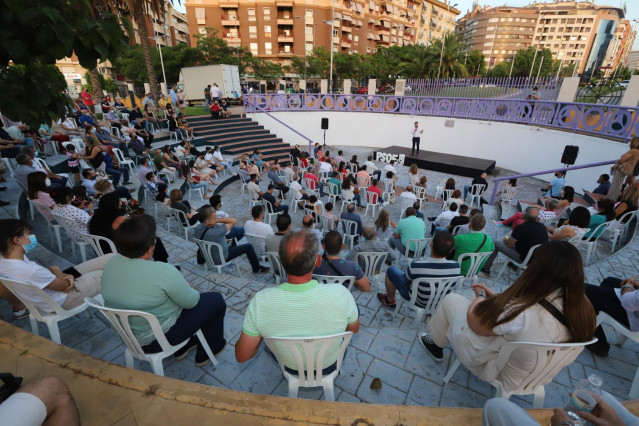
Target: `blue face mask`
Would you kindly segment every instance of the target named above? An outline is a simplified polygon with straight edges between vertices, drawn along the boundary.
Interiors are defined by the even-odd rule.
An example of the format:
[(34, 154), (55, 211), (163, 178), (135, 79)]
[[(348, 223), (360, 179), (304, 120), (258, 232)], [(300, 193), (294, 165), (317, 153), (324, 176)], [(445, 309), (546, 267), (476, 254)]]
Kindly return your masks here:
[(36, 158), (40, 157), (39, 156), (39, 155), (38, 151), (35, 151), (34, 156)]
[(37, 239), (35, 235), (31, 234), (29, 237), (30, 242), (29, 244), (24, 246), (25, 253), (27, 253), (33, 250), (37, 245)]

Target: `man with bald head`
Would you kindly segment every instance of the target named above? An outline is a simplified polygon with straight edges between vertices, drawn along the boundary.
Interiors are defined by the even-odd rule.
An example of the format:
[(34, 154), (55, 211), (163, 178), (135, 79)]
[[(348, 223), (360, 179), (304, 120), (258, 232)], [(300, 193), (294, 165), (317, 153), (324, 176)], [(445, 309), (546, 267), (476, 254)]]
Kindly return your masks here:
[[(247, 308), (240, 337), (235, 347), (235, 354), (238, 362), (243, 363), (256, 355), (263, 338), (295, 336), (296, 337), (329, 335), (349, 331), (355, 333), (359, 331), (358, 309), (351, 293), (341, 284), (320, 284), (312, 278), (313, 269), (321, 263), (316, 237), (306, 230), (286, 233), (280, 244), (279, 253), (282, 265), (287, 274), (287, 282), (274, 287), (270, 287), (257, 292)], [(325, 375), (335, 370), (339, 349), (339, 342), (326, 352), (322, 368)], [(294, 374), (297, 370), (297, 364), (293, 356), (282, 353), (281, 359), (288, 371)]]
[(466, 200), (469, 192), (471, 189), (473, 184), (474, 185), (481, 185), (481, 187), (479, 187), (479, 191), (472, 192), (472, 194), (475, 194), (476, 192), (480, 194), (484, 192), (487, 188), (488, 184), (486, 180), (487, 176), (487, 173), (483, 172), (479, 177), (474, 178), (470, 185), (465, 185), (464, 188), (464, 192), (463, 196), (464, 200)]
[(319, 254), (322, 255), (324, 254), (324, 250), (322, 246), (322, 241), (323, 237), (322, 232), (314, 228), (315, 220), (313, 214), (308, 214), (303, 217), (302, 225), (303, 223), (303, 230), (306, 230), (311, 233), (315, 235), (317, 239), (319, 250)]

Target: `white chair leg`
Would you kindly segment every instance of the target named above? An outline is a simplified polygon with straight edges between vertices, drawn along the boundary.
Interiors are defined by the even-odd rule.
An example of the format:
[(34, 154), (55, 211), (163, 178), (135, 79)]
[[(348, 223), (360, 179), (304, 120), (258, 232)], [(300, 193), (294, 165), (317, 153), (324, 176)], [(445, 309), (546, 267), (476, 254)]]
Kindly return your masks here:
[(132, 355), (128, 348), (125, 351), (125, 361), (127, 368), (134, 368), (134, 360)]
[(639, 398), (639, 368), (638, 368), (635, 375), (629, 394), (629, 398), (634, 400)]
[(71, 244), (73, 257), (74, 259), (74, 263), (77, 263), (76, 251), (75, 246), (76, 245), (72, 240)]
[(543, 405), (545, 397), (545, 387), (543, 386), (539, 386), (535, 389), (534, 394), (534, 398), (533, 409), (539, 409), (543, 408)]
[(495, 279), (495, 281), (497, 281), (508, 266), (508, 260), (505, 260), (503, 265)]
[(206, 353), (213, 365), (217, 365), (218, 362), (216, 358), (212, 352), (201, 330), (198, 330), (196, 334)]
[(87, 261), (86, 254), (86, 249), (85, 244), (79, 244), (80, 252), (81, 252), (82, 262), (86, 262)]
[(30, 212), (31, 220), (32, 222), (34, 219), (34, 207), (31, 201), (29, 201)]
[(444, 383), (448, 383), (452, 377), (459, 367), (460, 366), (460, 362), (456, 357), (453, 363), (449, 369), (446, 375), (443, 379)]
[(29, 317), (32, 333), (36, 335), (39, 335), (39, 330), (37, 321), (35, 317), (31, 314)]
[(299, 385), (297, 381), (297, 380), (291, 378), (288, 381), (289, 398), (297, 398)]
[(53, 322), (47, 324), (48, 326), (49, 331), (52, 342), (53, 341), (59, 344), (61, 344), (61, 340), (57, 321), (51, 321)]
[(625, 342), (626, 342), (627, 338), (628, 337), (620, 333), (617, 333), (617, 339), (616, 344), (618, 347), (622, 347)]
[(151, 357), (150, 363), (154, 374), (155, 374), (159, 376), (164, 376), (163, 366), (163, 362), (162, 358), (158, 357)]
[(333, 381), (331, 380), (327, 382), (326, 381), (323, 385), (324, 393), (325, 400), (333, 402), (335, 400), (334, 397), (334, 390)]

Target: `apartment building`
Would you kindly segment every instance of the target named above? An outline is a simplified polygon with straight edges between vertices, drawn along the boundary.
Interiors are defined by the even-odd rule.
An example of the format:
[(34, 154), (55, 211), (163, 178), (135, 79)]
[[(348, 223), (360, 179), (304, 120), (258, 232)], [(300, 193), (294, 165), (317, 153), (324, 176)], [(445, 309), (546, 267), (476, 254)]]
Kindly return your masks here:
[(627, 56), (625, 65), (628, 66), (631, 71), (633, 71), (639, 68), (639, 51), (631, 51), (628, 56)]
[(463, 32), (466, 42), (473, 48), (484, 52), (489, 69), (499, 63), (511, 61), (517, 51), (529, 47), (548, 48), (552, 53), (554, 59), (561, 61), (562, 65), (575, 64), (578, 73), (588, 75), (598, 68), (607, 73), (625, 60), (633, 43), (635, 34), (621, 7), (599, 5), (589, 2), (555, 0), (551, 3), (542, 3), (534, 2), (527, 6), (519, 8), (509, 7), (477, 7), (462, 18), (457, 30)]
[[(149, 13), (145, 22), (149, 36), (153, 37), (150, 41), (151, 47), (164, 46), (174, 46), (180, 44), (190, 44), (189, 30), (186, 15), (174, 9), (170, 1), (165, 1), (165, 12), (164, 16), (159, 16), (153, 12), (148, 7)], [(80, 65), (76, 56), (72, 54), (72, 57), (63, 59), (56, 62), (56, 65), (64, 75), (66, 80), (69, 92), (73, 96), (77, 95), (81, 90), (82, 85), (87, 83), (84, 77), (87, 70)], [(117, 74), (113, 66), (109, 60), (98, 65), (98, 71), (106, 77), (112, 79), (122, 86), (126, 85), (124, 76)], [(137, 22), (132, 22), (134, 33), (130, 40), (131, 45), (140, 44), (140, 39)]]
[[(254, 55), (286, 65), (290, 65), (292, 56), (303, 57), (319, 45), (334, 52), (369, 54), (382, 47), (420, 43), (426, 44), (447, 31), (453, 31), (455, 18), (460, 12), (446, 3), (435, 0), (341, 0), (273, 0), (257, 3), (246, 0), (189, 0), (185, 2), (190, 34), (207, 34), (207, 28), (216, 28), (219, 36), (231, 46), (243, 46), (249, 49)], [(331, 19), (333, 23), (333, 34), (331, 34)]]

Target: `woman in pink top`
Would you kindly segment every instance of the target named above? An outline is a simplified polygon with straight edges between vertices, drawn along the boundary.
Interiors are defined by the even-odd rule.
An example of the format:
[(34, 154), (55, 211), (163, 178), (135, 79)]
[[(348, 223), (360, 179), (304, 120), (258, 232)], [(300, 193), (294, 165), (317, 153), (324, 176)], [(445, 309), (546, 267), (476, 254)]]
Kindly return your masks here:
[(47, 179), (47, 175), (43, 172), (38, 171), (31, 173), (27, 176), (28, 190), (28, 196), (31, 201), (35, 201), (49, 208), (47, 210), (43, 209), (41, 212), (47, 220), (51, 221), (55, 220), (53, 216), (48, 210), (52, 210), (56, 204), (49, 194), (46, 183)]

